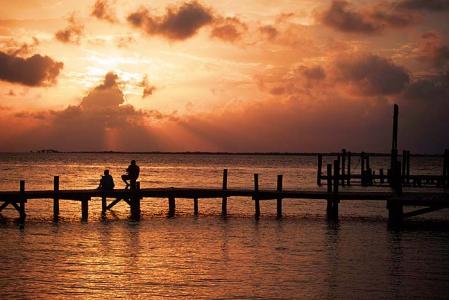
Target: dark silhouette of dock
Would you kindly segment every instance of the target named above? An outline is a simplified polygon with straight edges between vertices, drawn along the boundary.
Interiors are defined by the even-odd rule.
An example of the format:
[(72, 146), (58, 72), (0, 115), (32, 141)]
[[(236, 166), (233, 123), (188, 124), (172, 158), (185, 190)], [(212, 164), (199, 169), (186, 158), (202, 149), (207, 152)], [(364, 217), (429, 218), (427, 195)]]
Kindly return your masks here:
[[(327, 201), (326, 210), (328, 218), (337, 219), (340, 202), (344, 201), (350, 203), (354, 201), (382, 201), (386, 203), (390, 223), (398, 223), (407, 218), (431, 212), (449, 207), (449, 150), (445, 151), (441, 175), (410, 175), (410, 152), (404, 151), (400, 162), (397, 145), (398, 120), (399, 109), (395, 104), (393, 118), (393, 134), (390, 167), (385, 174), (382, 168), (377, 175), (370, 167), (369, 154), (361, 153), (361, 166), (360, 173), (354, 174), (351, 165), (351, 153), (343, 150), (332, 163), (326, 165), (326, 175), (322, 174), (322, 154), (318, 154), (317, 185), (326, 184), (327, 190), (307, 190), (303, 189), (283, 190), (283, 175), (277, 175), (277, 188), (273, 190), (267, 190), (259, 187), (259, 174), (254, 174), (254, 189), (228, 189), (228, 169), (223, 170), (223, 180), (221, 188), (141, 188), (140, 182), (132, 183), (130, 189), (117, 189), (109, 191), (104, 191), (96, 189), (74, 190), (61, 190), (59, 184), (59, 176), (54, 176), (54, 190), (26, 191), (25, 186), (25, 181), (20, 181), (19, 191), (0, 191), (0, 211), (11, 204), (18, 212), (22, 223), (26, 217), (25, 205), (29, 201), (38, 201), (42, 199), (53, 199), (53, 215), (54, 221), (58, 221), (60, 212), (59, 205), (60, 201), (77, 201), (81, 203), (81, 219), (87, 222), (90, 202), (94, 198), (101, 198), (101, 209), (103, 216), (116, 205), (123, 201), (129, 205), (131, 218), (139, 221), (141, 214), (141, 201), (153, 198), (163, 198), (168, 199), (168, 216), (173, 217), (176, 213), (176, 199), (188, 199), (193, 200), (193, 211), (196, 216), (199, 212), (199, 199), (222, 198), (221, 212), (224, 217), (228, 214), (227, 202), (229, 197), (250, 197), (254, 202), (254, 214), (256, 219), (260, 219), (261, 213), (260, 201), (276, 201), (276, 213), (278, 218), (282, 218), (284, 200), (288, 200)], [(387, 191), (357, 190), (348, 190), (344, 188), (353, 184), (359, 184), (363, 186), (387, 186), (391, 188)], [(402, 190), (410, 186), (422, 187), (424, 185), (430, 186), (434, 189)], [(412, 211), (403, 213), (406, 206), (417, 207)]]

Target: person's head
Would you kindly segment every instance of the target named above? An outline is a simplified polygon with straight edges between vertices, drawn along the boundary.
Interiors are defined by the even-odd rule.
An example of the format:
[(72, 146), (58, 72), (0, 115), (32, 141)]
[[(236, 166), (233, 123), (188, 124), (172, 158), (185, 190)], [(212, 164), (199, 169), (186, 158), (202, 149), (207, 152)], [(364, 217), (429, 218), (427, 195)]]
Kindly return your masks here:
[(107, 169), (105, 170), (104, 171), (104, 175), (109, 175), (109, 170)]
[(136, 161), (134, 160), (132, 160), (131, 163), (131, 165), (136, 165)]

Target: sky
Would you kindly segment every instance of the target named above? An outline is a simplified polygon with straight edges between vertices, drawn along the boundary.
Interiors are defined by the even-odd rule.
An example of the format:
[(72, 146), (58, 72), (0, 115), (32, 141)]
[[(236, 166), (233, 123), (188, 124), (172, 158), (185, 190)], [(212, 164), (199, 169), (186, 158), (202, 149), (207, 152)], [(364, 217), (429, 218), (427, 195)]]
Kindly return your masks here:
[(400, 106), (399, 147), (417, 153), (442, 153), (449, 143), (449, 0), (357, 0), (279, 0), (165, 1), (86, 0), (72, 1), (48, 0), (0, 1), (0, 151), (26, 151), (51, 148), (63, 151), (203, 151), (226, 152), (320, 152), (340, 150), (388, 152), (391, 145), (392, 106), (396, 103)]

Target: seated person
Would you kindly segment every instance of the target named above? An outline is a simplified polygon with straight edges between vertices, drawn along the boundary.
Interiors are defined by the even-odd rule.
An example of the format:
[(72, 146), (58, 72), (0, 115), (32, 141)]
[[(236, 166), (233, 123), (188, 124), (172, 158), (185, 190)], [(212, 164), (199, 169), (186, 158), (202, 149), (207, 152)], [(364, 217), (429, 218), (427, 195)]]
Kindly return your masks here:
[[(137, 165), (135, 160), (132, 160), (131, 163), (126, 170), (127, 174), (123, 175), (122, 176), (122, 180), (125, 182), (126, 186), (125, 188), (127, 188), (131, 185), (135, 185), (136, 181), (137, 180), (139, 176), (140, 170), (139, 166)], [(128, 184), (128, 180), (130, 181)]]
[(109, 174), (109, 170), (104, 170), (104, 174), (100, 180), (100, 185), (99, 183), (98, 189), (109, 191), (114, 189), (115, 183), (114, 185), (113, 177)]

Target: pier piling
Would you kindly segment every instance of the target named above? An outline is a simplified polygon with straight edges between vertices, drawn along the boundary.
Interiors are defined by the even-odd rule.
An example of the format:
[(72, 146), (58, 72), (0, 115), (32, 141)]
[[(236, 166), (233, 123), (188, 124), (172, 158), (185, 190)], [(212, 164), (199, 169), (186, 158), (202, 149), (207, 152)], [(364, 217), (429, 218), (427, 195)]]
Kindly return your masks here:
[(332, 182), (332, 166), (331, 164), (327, 164), (327, 174), (326, 172), (327, 178), (327, 191), (328, 195), (327, 202), (327, 216), (330, 217), (332, 212), (332, 195), (333, 191)]
[(54, 176), (54, 188), (53, 207), (53, 218), (54, 222), (58, 222), (59, 216), (59, 176)]
[[(282, 218), (282, 197), (278, 197), (276, 201), (277, 205), (277, 218)], [(282, 192), (283, 186), (283, 175), (278, 175), (277, 178), (277, 192)]]
[(318, 158), (316, 159), (318, 159), (317, 164), (318, 164), (317, 171), (317, 185), (320, 186), (321, 186), (322, 170), (322, 154), (318, 154)]
[(168, 215), (169, 217), (173, 217), (175, 216), (176, 206), (175, 198), (172, 196), (170, 196), (168, 200), (169, 210)]
[(198, 204), (198, 199), (196, 196), (194, 199), (194, 215), (197, 216), (199, 211)]
[(136, 182), (133, 189), (133, 186), (131, 186), (131, 196), (130, 200), (131, 214), (131, 218), (134, 220), (140, 220), (141, 211), (140, 208), (140, 201), (141, 197), (140, 192), (140, 182)]
[(26, 217), (25, 208), (25, 204), (26, 200), (25, 195), (25, 182), (26, 181), (22, 180), (20, 182), (20, 191), (19, 202), (19, 206), (20, 222), (24, 222)]
[(88, 220), (88, 203), (90, 199), (88, 198), (86, 198), (81, 200), (82, 219), (84, 222)]
[(255, 211), (255, 217), (257, 221), (260, 217), (260, 206), (259, 191), (259, 174), (254, 174), (254, 193)]
[(226, 196), (228, 171), (229, 170), (225, 169), (223, 171), (223, 182), (222, 187), (224, 195), (223, 194), (222, 201), (222, 216), (226, 216), (227, 214), (227, 196)]

